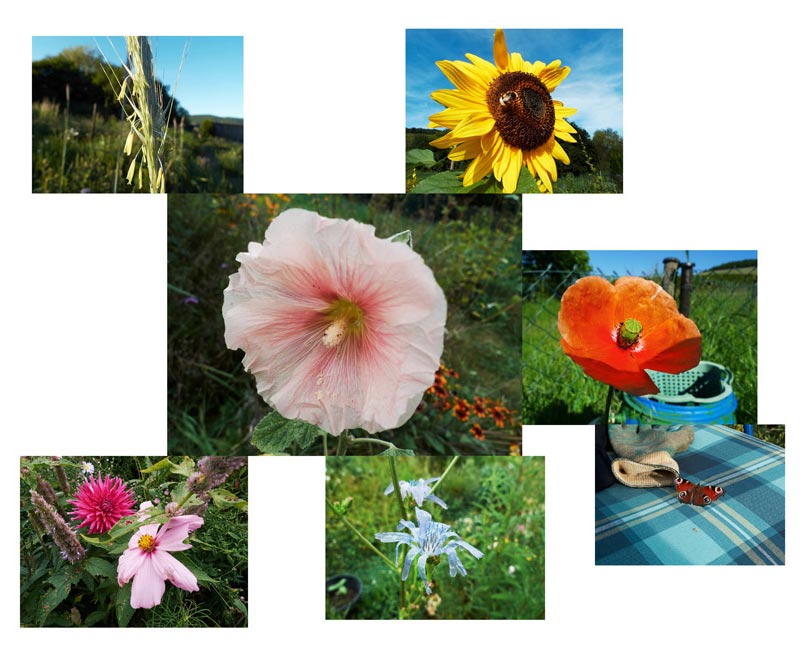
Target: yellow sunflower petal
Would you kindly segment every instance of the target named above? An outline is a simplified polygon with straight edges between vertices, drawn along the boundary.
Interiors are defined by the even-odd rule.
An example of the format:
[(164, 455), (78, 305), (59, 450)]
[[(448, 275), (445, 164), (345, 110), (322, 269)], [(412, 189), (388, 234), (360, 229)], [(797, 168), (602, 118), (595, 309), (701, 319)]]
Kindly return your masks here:
[(559, 67), (560, 61), (558, 60), (549, 65), (538, 76), (545, 85), (549, 92), (553, 92), (556, 88), (569, 74), (571, 69), (567, 66), (563, 67)]
[(576, 143), (576, 139), (566, 132), (562, 131), (556, 131), (556, 129), (554, 134), (555, 138), (564, 141), (571, 143)]
[(471, 74), (477, 75), (481, 82), (488, 86), (500, 73), (496, 67), (492, 63), (473, 54), (467, 53), (466, 57), (470, 60), (471, 64), (466, 64), (472, 68)]
[(493, 50), (494, 56), (494, 60), (498, 68), (502, 70), (506, 70), (509, 63), (509, 56), (504, 33), (502, 29), (497, 29), (495, 33)]
[(507, 163), (502, 168), (502, 175), (501, 180), (504, 193), (515, 193), (516, 187), (523, 161), (523, 154), (521, 150), (505, 145), (504, 150), (504, 157), (501, 159)]
[(558, 101), (553, 101), (554, 107), (555, 115), (558, 119), (567, 117), (572, 115), (576, 113), (577, 109), (572, 107), (568, 107), (564, 106), (562, 102)]
[(464, 186), (469, 186), (477, 182), (492, 171), (494, 161), (492, 152), (486, 153), (486, 152), (473, 159), (466, 169), (463, 182)]
[(456, 126), (453, 130), (453, 136), (457, 139), (463, 139), (471, 137), (479, 137), (493, 130), (495, 126), (495, 120), (487, 113), (469, 113), (467, 118)]
[(552, 152), (553, 157), (559, 160), (565, 164), (570, 164), (570, 160), (567, 154), (559, 143), (555, 141), (554, 146)]
[(437, 61), (437, 65), (445, 75), (459, 90), (468, 92), (476, 95), (485, 94), (489, 81), (482, 81), (479, 75), (475, 73), (475, 67), (465, 62), (457, 61), (445, 61)]
[(432, 93), (430, 97), (441, 104), (448, 108), (473, 108), (480, 107), (485, 102), (485, 98), (474, 97), (468, 92), (461, 91), (457, 89), (451, 90), (438, 90)]

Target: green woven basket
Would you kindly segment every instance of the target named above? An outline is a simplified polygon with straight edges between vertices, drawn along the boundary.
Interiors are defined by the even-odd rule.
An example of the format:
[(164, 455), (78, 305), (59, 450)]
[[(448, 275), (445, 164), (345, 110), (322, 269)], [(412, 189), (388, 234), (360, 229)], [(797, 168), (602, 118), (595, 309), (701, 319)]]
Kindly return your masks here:
[(666, 403), (687, 403), (704, 404), (715, 403), (724, 399), (733, 393), (732, 385), (733, 375), (726, 367), (709, 361), (701, 361), (697, 367), (676, 375), (653, 371), (647, 372), (660, 390), (658, 394), (649, 395), (644, 397)]

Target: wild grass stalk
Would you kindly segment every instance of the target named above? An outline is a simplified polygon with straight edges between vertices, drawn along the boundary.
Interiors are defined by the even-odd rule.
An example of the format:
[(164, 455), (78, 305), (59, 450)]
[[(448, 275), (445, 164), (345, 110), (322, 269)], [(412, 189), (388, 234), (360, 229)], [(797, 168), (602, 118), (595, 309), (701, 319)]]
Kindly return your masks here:
[(127, 175), (127, 182), (132, 185), (137, 165), (139, 189), (143, 184), (143, 169), (146, 165), (150, 193), (165, 193), (165, 171), (161, 157), (166, 138), (164, 114), (154, 72), (152, 50), (148, 37), (138, 36), (125, 36), (129, 57), (127, 69), (128, 75), (122, 86), (119, 98), (124, 104), (130, 127), (124, 149), (126, 155), (132, 154), (136, 138), (140, 147), (131, 161)]
[(69, 137), (70, 90), (70, 85), (66, 84), (65, 92), (66, 96), (66, 101), (63, 136), (61, 160), (59, 187), (59, 192), (61, 193), (64, 185), (67, 149), (67, 144)]

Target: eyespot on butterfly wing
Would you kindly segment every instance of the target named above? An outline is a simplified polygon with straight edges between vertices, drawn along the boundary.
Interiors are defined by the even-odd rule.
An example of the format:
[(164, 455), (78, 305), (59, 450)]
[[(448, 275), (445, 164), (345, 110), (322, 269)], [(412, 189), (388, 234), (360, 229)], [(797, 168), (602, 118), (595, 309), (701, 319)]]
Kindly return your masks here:
[(683, 478), (675, 477), (674, 482), (679, 502), (700, 506), (707, 506), (725, 494), (724, 488), (717, 486), (697, 485)]

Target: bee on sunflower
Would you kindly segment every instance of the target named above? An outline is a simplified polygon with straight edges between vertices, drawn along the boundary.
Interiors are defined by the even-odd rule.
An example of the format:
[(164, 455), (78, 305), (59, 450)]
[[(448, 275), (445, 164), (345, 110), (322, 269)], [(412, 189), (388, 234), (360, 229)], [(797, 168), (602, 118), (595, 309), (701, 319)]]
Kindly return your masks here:
[(567, 165), (571, 162), (559, 141), (575, 143), (576, 130), (565, 119), (578, 111), (553, 98), (551, 94), (570, 73), (570, 67), (561, 65), (560, 59), (549, 63), (524, 61), (520, 53), (508, 53), (504, 31), (497, 29), (494, 38), (494, 64), (473, 54), (466, 55), (469, 61), (438, 61), (437, 66), (457, 88), (437, 90), (430, 97), (446, 108), (431, 116), (429, 126), (448, 128), (449, 132), (431, 142), (433, 147), (450, 149), (449, 159), (453, 161), (471, 160), (464, 173), (463, 186), (471, 186), (490, 173), (501, 183), (504, 193), (515, 193), (522, 166), (527, 167), (541, 192), (553, 192), (552, 183), (557, 180), (557, 160)]

